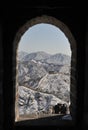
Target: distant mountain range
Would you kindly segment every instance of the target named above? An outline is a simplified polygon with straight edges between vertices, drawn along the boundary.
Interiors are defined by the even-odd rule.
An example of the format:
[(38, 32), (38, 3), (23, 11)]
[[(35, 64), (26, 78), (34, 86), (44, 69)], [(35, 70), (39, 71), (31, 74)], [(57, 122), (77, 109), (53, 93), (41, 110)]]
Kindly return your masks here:
[(40, 52), (36, 52), (28, 54), (29, 53), (23, 52), (19, 52), (18, 55), (18, 60), (25, 61), (29, 61), (33, 59), (34, 60), (43, 62), (53, 64), (66, 65), (70, 65), (71, 59), (71, 57), (67, 55), (59, 53), (57, 54), (52, 55), (41, 51)]
[[(48, 112), (49, 107), (54, 105), (57, 103), (65, 103), (69, 105), (70, 99), (70, 67), (71, 57), (63, 54), (56, 54), (54, 55), (48, 54), (44, 52), (36, 52), (28, 54), (28, 53), (23, 52), (19, 52), (18, 55), (18, 87), (19, 101), (18, 99), (19, 109), (20, 115), (40, 113), (44, 110), (44, 111)], [(32, 96), (32, 100), (31, 98)]]

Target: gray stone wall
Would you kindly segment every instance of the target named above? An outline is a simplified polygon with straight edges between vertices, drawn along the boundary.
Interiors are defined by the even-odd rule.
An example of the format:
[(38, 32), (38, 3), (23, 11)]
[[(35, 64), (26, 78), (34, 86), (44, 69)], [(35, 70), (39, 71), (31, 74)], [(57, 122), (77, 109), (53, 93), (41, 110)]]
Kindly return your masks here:
[(3, 82), (2, 84), (3, 78), (3, 62), (2, 49), (2, 27), (0, 23), (0, 130), (2, 130), (3, 124), (3, 93), (2, 86)]
[[(78, 92), (80, 93), (81, 91), (81, 94), (79, 94), (78, 102), (79, 102), (78, 110), (80, 110), (76, 112), (80, 113), (77, 123), (81, 128), (82, 124), (84, 127), (84, 125), (88, 127), (88, 100), (87, 102), (88, 96), (88, 19), (86, 22), (86, 46), (85, 46), (84, 35), (85, 35), (84, 28), (84, 23), (85, 19), (84, 14), (82, 9), (81, 7), (81, 11), (77, 5), (77, 9), (73, 6), (72, 10), (67, 8), (60, 8), (60, 10), (58, 5), (57, 7), (59, 8), (49, 9), (45, 8), (41, 9), (35, 8), (37, 9), (31, 7), (31, 2), (30, 5), (26, 5), (31, 9), (25, 8), (15, 8), (8, 11), (8, 9), (5, 11), (3, 16), (5, 20), (3, 20), (3, 28), (5, 28), (1, 30), (2, 25), (0, 25), (0, 130), (2, 130), (2, 126), (6, 129), (13, 127), (14, 123), (14, 95), (13, 88), (15, 91), (16, 71), (16, 56), (18, 44), (20, 38), (27, 29), (35, 24), (43, 22), (53, 24), (60, 28), (66, 35), (70, 41), (71, 49), (73, 54), (72, 54), (71, 79), (71, 99), (72, 103), (70, 108), (72, 116), (75, 117), (75, 111), (77, 106), (76, 101), (77, 96), (76, 96)], [(72, 33), (77, 41), (77, 48), (73, 37), (70, 32), (70, 35), (68, 29), (68, 28), (64, 26), (65, 25), (58, 23), (55, 19), (51, 20), (53, 18), (47, 19), (47, 17), (42, 17), (36, 20), (28, 22), (25, 27), (21, 28), (25, 22), (36, 16), (42, 16), (40, 15), (45, 14), (49, 15), (54, 16), (63, 21), (71, 29)], [(84, 109), (84, 122), (80, 121), (82, 120), (81, 112), (80, 112), (82, 105)], [(86, 56), (85, 73), (85, 81), (83, 81), (84, 75), (84, 64), (83, 60)], [(14, 44), (13, 41), (13, 36), (14, 38), (17, 31), (19, 27), (20, 28), (22, 29), (18, 31)], [(4, 41), (2, 45), (2, 30), (5, 33), (3, 37)], [(80, 104), (83, 97), (84, 95), (84, 104), (80, 105)], [(83, 53), (84, 49), (85, 48), (86, 52), (85, 56), (83, 56), (84, 52)], [(19, 124), (23, 126), (21, 127), (20, 128), (20, 129), (24, 127), (22, 122)], [(3, 66), (4, 65), (5, 72), (3, 75)], [(3, 106), (3, 93), (4, 95), (4, 107)], [(78, 66), (78, 70), (77, 70), (76, 65), (76, 61)], [(77, 62), (76, 59), (76, 50), (77, 52)], [(12, 57), (13, 59), (13, 67), (12, 64)], [(2, 83), (3, 77), (4, 74), (4, 80)], [(79, 75), (77, 75), (77, 71), (79, 72)], [(84, 87), (84, 94), (82, 91)], [(13, 77), (12, 74), (12, 68), (13, 70)], [(4, 116), (4, 121), (3, 120), (3, 114)], [(4, 89), (2, 90), (2, 85)], [(3, 54), (2, 50), (3, 51), (5, 52)], [(1, 55), (4, 54), (4, 57)], [(7, 61), (8, 63), (8, 68), (7, 65)], [(55, 122), (58, 120), (54, 120)], [(37, 122), (40, 123), (41, 121)], [(2, 64), (2, 63), (4, 63), (6, 64)], [(3, 107), (4, 111), (3, 113)], [(3, 121), (4, 123), (4, 125), (3, 125)], [(3, 49), (2, 47), (3, 44)], [(76, 82), (77, 79), (77, 84)], [(4, 81), (4, 86), (3, 84)], [(29, 121), (28, 124), (29, 126)], [(3, 61), (4, 58), (4, 62)]]
[[(17, 76), (14, 72), (17, 71), (17, 67), (15, 63), (14, 65), (15, 62), (16, 64), (17, 53), (17, 49), (19, 42), (20, 39), (23, 34), (29, 29), (30, 29), (30, 27), (36, 24), (43, 23), (48, 23), (56, 26), (57, 27), (65, 34), (69, 41), (72, 53), (71, 60), (71, 81), (70, 88), (71, 92), (70, 96), (71, 100), (71, 105), (70, 110), (73, 120), (75, 120), (76, 116), (76, 108), (77, 104), (76, 103), (77, 97), (76, 93), (77, 95), (76, 76), (76, 58), (77, 60), (76, 56), (77, 50), (76, 46), (76, 42), (72, 34), (68, 28), (64, 23), (53, 17), (45, 15), (44, 15), (40, 17), (37, 17), (28, 21), (23, 27), (21, 27), (17, 33), (13, 43), (13, 72), (14, 74), (13, 76), (16, 82)], [(16, 109), (16, 116), (18, 116), (17, 106)], [(16, 84), (14, 84), (15, 89), (14, 87), (15, 90), (16, 88)], [(17, 98), (17, 95), (16, 96)]]
[(84, 105), (83, 103), (84, 107), (84, 122), (85, 126), (87, 126), (88, 128), (88, 17), (86, 23), (87, 23), (86, 26), (86, 51), (85, 55), (86, 53), (86, 58), (85, 71), (85, 83), (84, 96)]

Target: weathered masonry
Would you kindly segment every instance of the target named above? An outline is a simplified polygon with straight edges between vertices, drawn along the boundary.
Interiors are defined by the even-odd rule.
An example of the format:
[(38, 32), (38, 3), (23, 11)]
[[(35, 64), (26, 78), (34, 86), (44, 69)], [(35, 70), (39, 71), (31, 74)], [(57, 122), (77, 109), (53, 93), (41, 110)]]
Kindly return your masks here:
[[(83, 3), (81, 8), (74, 2), (75, 4), (72, 3), (72, 0), (70, 3), (62, 2), (57, 2), (57, 0), (54, 0), (53, 2), (49, 0), (40, 2), (39, 1), (32, 4), (31, 0), (30, 0), (30, 4), (25, 3), (25, 4), (20, 3), (13, 7), (13, 4), (11, 8), (7, 7), (3, 7), (4, 9), (3, 18), (1, 15), (0, 24), (0, 78), (0, 103), (1, 101), (0, 110), (0, 128), (1, 130), (6, 129), (12, 130), (21, 129), (30, 129), (31, 127), (32, 126), (41, 125), (41, 128), (45, 123), (47, 127), (52, 125), (59, 129), (71, 128), (76, 129), (83, 128), (84, 126), (88, 126), (88, 100), (87, 102), (88, 96), (88, 19), (87, 21), (88, 16), (86, 14), (83, 10)], [(75, 119), (75, 124), (71, 125), (69, 122), (67, 126), (63, 125), (61, 126), (57, 119), (54, 116), (54, 119), (48, 118), (43, 119), (36, 121), (38, 120), (30, 121), (24, 121), (16, 123), (15, 122), (15, 96), (16, 90), (17, 68), (17, 63), (16, 61), (18, 44), (21, 37), (25, 32), (28, 29), (32, 26), (37, 24), (38, 23), (48, 23), (53, 25), (61, 29), (61, 30), (65, 35), (68, 38), (70, 45), (72, 53), (71, 62), (71, 85), (70, 83), (71, 93), (70, 95), (71, 99), (71, 104), (70, 111), (74, 121)], [(51, 127), (55, 129), (55, 127)]]
[[(17, 33), (13, 44), (14, 44), (13, 46), (13, 70), (17, 72), (19, 70), (14, 70), (17, 69), (16, 64), (14, 64), (16, 62), (17, 54), (17, 48), (19, 43), (19, 39), (20, 40), (22, 36), (27, 30), (28, 29), (34, 25), (41, 23), (46, 23), (54, 25), (62, 30), (68, 39), (69, 41), (72, 53), (71, 62), (71, 80), (70, 91), (71, 105), (70, 109), (71, 113), (71, 115), (74, 121), (76, 114), (76, 105), (77, 107), (76, 103), (77, 97), (76, 93), (77, 95), (76, 76), (76, 62), (77, 58), (76, 53), (77, 49), (76, 46), (76, 42), (72, 34), (68, 28), (65, 24), (58, 20), (53, 17), (45, 15), (42, 15), (44, 16), (33, 18), (35, 19), (32, 19), (26, 23), (23, 27), (21, 27)], [(16, 108), (16, 114), (18, 117), (19, 113), (17, 111), (17, 106)], [(15, 76), (14, 74), (14, 79), (17, 78), (16, 74)], [(17, 98), (18, 98), (17, 94), (16, 97)], [(15, 80), (17, 81), (17, 79)], [(17, 84), (17, 82), (15, 83)], [(16, 87), (15, 85), (14, 87)], [(17, 92), (17, 89), (16, 90)]]

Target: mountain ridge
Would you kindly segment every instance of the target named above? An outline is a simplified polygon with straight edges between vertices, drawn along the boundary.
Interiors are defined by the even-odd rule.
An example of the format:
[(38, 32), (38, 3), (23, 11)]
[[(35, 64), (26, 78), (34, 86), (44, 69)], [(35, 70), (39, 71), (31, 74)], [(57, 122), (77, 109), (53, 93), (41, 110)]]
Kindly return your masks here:
[(71, 57), (65, 54), (60, 53), (52, 54), (47, 53), (43, 51), (39, 51), (37, 52), (29, 53), (24, 55), (24, 57), (20, 58), (20, 57), (19, 53), (21, 53), (20, 51), (18, 54), (19, 57), (18, 58), (19, 61), (21, 58), (21, 61), (28, 61), (32, 60), (44, 62), (48, 63), (52, 64), (50, 63), (59, 64), (70, 64), (71, 60)]
[[(23, 58), (18, 57), (18, 93), (19, 97), (17, 102), (18, 102), (19, 105), (18, 106), (19, 114), (22, 115), (30, 115), (35, 114), (39, 115), (39, 113), (42, 117), (42, 114), (46, 113), (48, 116), (49, 112), (49, 107), (53, 107), (57, 103), (66, 103), (69, 107), (70, 97), (70, 65), (71, 57), (69, 56), (64, 55), (60, 53), (59, 54), (51, 55), (44, 52), (38, 52), (34, 53), (30, 53), (30, 54), (23, 53), (21, 57)], [(51, 114), (53, 115), (52, 112)], [(19, 54), (18, 56), (20, 56)]]

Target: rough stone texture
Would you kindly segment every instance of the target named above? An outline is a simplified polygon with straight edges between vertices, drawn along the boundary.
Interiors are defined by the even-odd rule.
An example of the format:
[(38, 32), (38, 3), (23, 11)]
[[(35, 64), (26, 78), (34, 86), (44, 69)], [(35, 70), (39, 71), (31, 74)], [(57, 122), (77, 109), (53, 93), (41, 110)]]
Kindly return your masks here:
[[(37, 17), (28, 21), (24, 26), (20, 28), (16, 35), (14, 42), (14, 52), (16, 51), (17, 54), (17, 49), (19, 41), (21, 37), (27, 30), (28, 29), (30, 29), (30, 27), (36, 24), (43, 23), (48, 23), (54, 25), (59, 28), (60, 28), (63, 33), (64, 31), (64, 33), (68, 39), (69, 40), (72, 53), (72, 58), (71, 56), (72, 61), (76, 61), (76, 46), (76, 42), (72, 34), (66, 25), (62, 22), (58, 20), (53, 17), (45, 15), (40, 16), (42, 17)], [(74, 83), (75, 81), (76, 82), (75, 76), (76, 74), (76, 69), (75, 65), (76, 67), (76, 62), (73, 64), (73, 62), (71, 62), (71, 67), (75, 70), (74, 75), (71, 71), (71, 77), (73, 77), (74, 81), (73, 83), (70, 84), (72, 84), (71, 89), (71, 93), (77, 93), (75, 92), (76, 90), (76, 85), (74, 85)], [(76, 107), (76, 96), (75, 98), (76, 94), (75, 96), (71, 96), (71, 100), (75, 102), (71, 104), (71, 114), (73, 119), (75, 119), (75, 112), (73, 108), (75, 105)], [(74, 91), (72, 91), (73, 90), (72, 87), (74, 87)], [(15, 59), (14, 56), (13, 59)], [(13, 66), (14, 68), (16, 67), (14, 66)], [(13, 62), (14, 64), (14, 61)], [(14, 76), (15, 78), (15, 75)]]
[(86, 59), (85, 72), (85, 82), (86, 80), (85, 85), (85, 89), (84, 102), (84, 122), (85, 126), (87, 126), (88, 128), (88, 18), (87, 16), (87, 20), (86, 31), (87, 29), (86, 36)]
[(1, 23), (0, 25), (0, 130), (2, 130), (3, 122), (3, 99), (2, 101), (3, 97), (3, 92), (2, 87), (3, 81), (2, 83), (3, 75), (3, 62), (1, 61), (3, 61), (2, 57), (3, 59), (2, 54), (2, 32)]
[[(77, 121), (76, 125), (73, 124), (73, 128), (71, 125), (72, 123), (68, 123), (68, 127), (63, 126), (68, 129), (69, 125), (74, 129), (74, 130), (78, 128), (79, 129), (83, 128), (84, 124), (88, 129), (88, 101), (87, 102), (88, 96), (88, 38), (88, 20), (86, 21), (85, 17), (86, 15), (88, 19), (87, 13), (83, 11), (85, 11), (86, 6), (83, 5), (84, 2), (82, 2), (82, 6), (80, 5), (81, 1), (80, 1), (79, 5), (73, 1), (74, 5), (71, 0), (69, 5), (66, 0), (65, 2), (65, 6), (63, 1), (59, 3), (58, 0), (50, 1), (52, 0), (47, 0), (47, 2), (43, 1), (40, 2), (44, 4), (48, 6), (43, 6), (35, 1), (32, 5), (31, 3), (26, 5), (22, 4), (22, 2), (19, 4), (15, 2), (16, 6), (15, 7), (13, 3), (12, 9), (7, 6), (3, 6), (3, 11), (4, 9), (3, 15), (1, 15), (2, 23), (3, 31), (3, 49), (1, 46), (1, 42), (0, 45), (0, 55), (1, 53), (2, 48), (3, 50), (3, 58), (1, 54), (0, 58), (4, 60), (4, 72), (0, 74), (2, 78), (3, 76), (3, 92), (4, 96), (3, 101), (3, 106), (4, 104), (3, 111), (4, 111), (2, 115), (4, 115), (4, 125), (3, 125), (5, 130), (9, 129), (10, 130), (15, 130), (14, 127), (19, 129), (23, 128), (25, 129), (29, 128), (30, 130), (30, 126), (39, 125), (39, 124), (43, 126), (45, 124), (49, 125), (50, 124), (58, 125), (56, 129), (59, 129), (59, 124), (61, 125), (61, 121), (60, 124), (58, 121), (58, 117), (50, 118), (42, 120), (34, 121), (19, 122), (17, 127), (14, 126), (14, 104), (15, 98), (16, 72), (16, 51), (18, 44), (19, 41), (22, 34), (18, 34), (21, 36), (16, 37), (17, 41), (13, 45), (13, 40), (18, 29), (22, 27), (25, 22), (26, 22), (37, 16), (41, 16), (42, 14), (46, 14), (50, 16), (52, 16), (62, 21), (68, 26), (75, 38), (77, 42), (77, 48), (75, 47), (74, 40), (72, 41), (70, 36), (70, 41), (73, 54), (72, 57), (74, 58), (73, 60), (74, 62), (77, 57), (76, 64), (72, 63), (74, 69), (76, 66), (76, 71), (77, 79), (76, 77), (77, 84), (72, 79), (71, 85), (77, 86), (77, 113), (80, 115), (77, 117)], [(73, 108), (74, 105), (70, 105), (72, 106), (72, 112), (76, 108)], [(1, 123), (3, 119), (1, 115), (0, 118)], [(28, 27), (26, 25), (26, 29), (22, 30), (25, 32)], [(75, 93), (75, 87), (71, 87), (74, 91)], [(30, 26), (34, 25), (35, 22), (30, 24)], [(86, 43), (85, 40), (85, 33), (87, 34), (86, 37)], [(41, 22), (41, 19), (38, 19), (38, 22)], [(27, 124), (29, 127), (25, 127)], [(85, 62), (85, 57), (86, 59), (86, 65)], [(34, 6), (37, 4), (37, 7)], [(86, 51), (86, 56), (85, 53), (85, 49)], [(12, 62), (12, 58), (13, 60), (13, 65)], [(83, 117), (84, 116), (84, 120), (83, 122)], [(52, 128), (55, 130), (55, 127)], [(0, 70), (2, 70), (2, 66)], [(1, 84), (2, 86), (2, 82), (1, 80)], [(86, 80), (86, 84), (85, 86), (85, 82)], [(84, 98), (84, 94), (85, 94), (85, 98)], [(84, 111), (84, 115), (83, 115), (83, 111)], [(84, 102), (83, 103), (83, 98), (84, 100)], [(52, 21), (55, 22), (55, 21), (56, 20)], [(82, 8), (85, 7), (84, 9)], [(76, 53), (77, 50), (77, 55)], [(2, 109), (1, 112), (2, 114)]]

